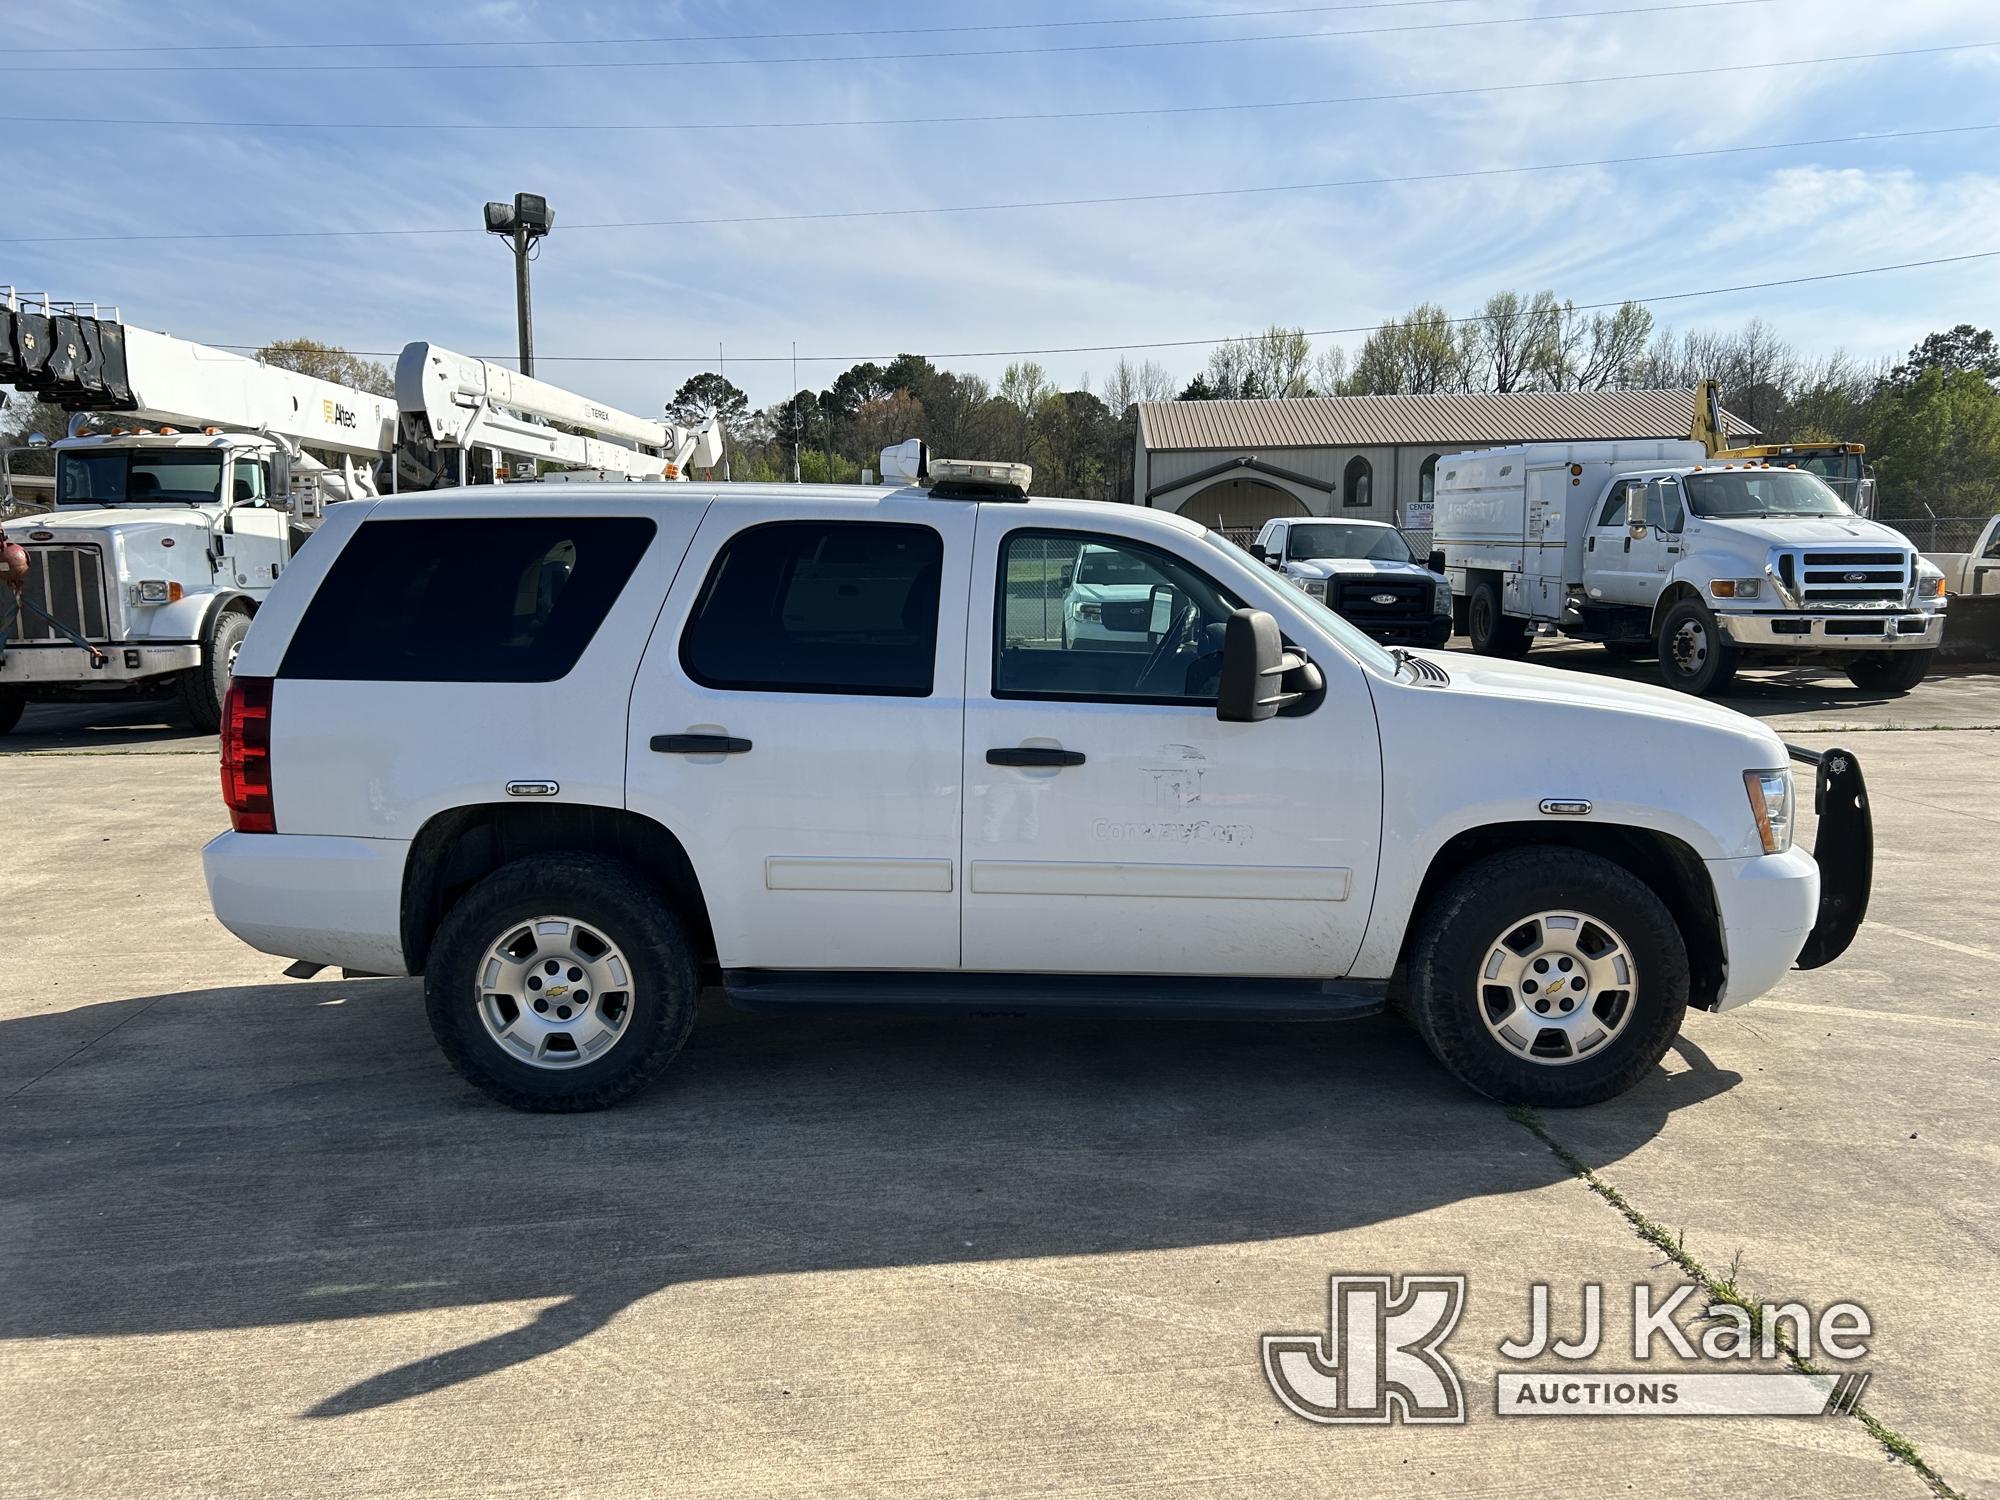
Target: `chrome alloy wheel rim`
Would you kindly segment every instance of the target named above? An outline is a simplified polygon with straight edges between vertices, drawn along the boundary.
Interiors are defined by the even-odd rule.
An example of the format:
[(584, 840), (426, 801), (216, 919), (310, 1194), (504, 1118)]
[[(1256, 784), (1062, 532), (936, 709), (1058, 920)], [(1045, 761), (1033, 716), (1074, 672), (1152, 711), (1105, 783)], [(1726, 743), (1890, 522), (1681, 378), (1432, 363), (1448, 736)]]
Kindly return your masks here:
[(1707, 629), (1701, 620), (1691, 619), (1680, 624), (1671, 641), (1671, 655), (1674, 665), (1683, 675), (1695, 676), (1703, 669), (1709, 655), (1710, 645)]
[(1575, 911), (1542, 911), (1514, 924), (1491, 942), (1480, 973), (1479, 1008), (1486, 1029), (1508, 1052), (1542, 1065), (1566, 1065), (1597, 1054), (1623, 1031), (1633, 1011), (1638, 977), (1632, 953), (1622, 938), (1603, 920)]
[(629, 1030), (633, 994), (630, 966), (617, 946), (596, 929), (565, 916), (542, 916), (514, 925), (490, 946), (481, 962), (477, 982), (477, 1009), (488, 1036), (510, 1056), (537, 1068), (562, 1069), (578, 1067), (603, 1057)]

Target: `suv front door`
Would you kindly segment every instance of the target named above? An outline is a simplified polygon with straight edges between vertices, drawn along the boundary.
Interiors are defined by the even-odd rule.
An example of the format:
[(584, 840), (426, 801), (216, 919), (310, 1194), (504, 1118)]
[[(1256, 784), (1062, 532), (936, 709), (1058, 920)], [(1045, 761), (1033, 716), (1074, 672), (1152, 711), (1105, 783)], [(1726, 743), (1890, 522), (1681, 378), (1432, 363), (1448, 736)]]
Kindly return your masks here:
[[(1312, 651), (1327, 676), (1326, 696), (1308, 715), (1226, 724), (1214, 715), (1222, 623), (1239, 602), (1192, 558), (1103, 531), (990, 505), (978, 515), (966, 670), (963, 965), (973, 971), (1323, 977), (1345, 975), (1361, 941), (1375, 879), (1382, 774), (1371, 697), (1359, 666), (1330, 647)], [(1146, 650), (1109, 652), (1067, 645), (1046, 601), (1047, 586), (1084, 546), (1112, 551), (1130, 577), (1131, 597), (1121, 601), (1147, 633)]]
[(679, 836), (700, 881), (722, 968), (951, 970), (959, 967), (958, 858), (967, 561), (972, 543), (972, 504), (942, 500), (854, 501), (755, 498), (725, 500), (710, 507), (665, 602), (634, 686), (628, 732), (628, 805)]

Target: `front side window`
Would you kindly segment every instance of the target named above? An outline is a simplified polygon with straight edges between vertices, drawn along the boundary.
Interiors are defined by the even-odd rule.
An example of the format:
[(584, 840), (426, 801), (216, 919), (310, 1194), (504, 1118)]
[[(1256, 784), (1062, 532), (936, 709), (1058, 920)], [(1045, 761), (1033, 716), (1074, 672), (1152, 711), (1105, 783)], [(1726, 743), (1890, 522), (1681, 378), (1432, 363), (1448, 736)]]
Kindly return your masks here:
[(679, 646), (683, 667), (694, 681), (713, 688), (755, 691), (925, 697), (932, 691), (944, 544), (938, 531), (924, 525), (878, 522), (796, 521), (755, 525), (731, 538), (717, 556), (691, 614)]
[(1410, 547), (1400, 532), (1391, 527), (1356, 523), (1301, 524), (1293, 529), (1290, 556), (1302, 560), (1325, 559), (1365, 560), (1406, 563), (1414, 560)]
[(1801, 469), (1723, 469), (1688, 474), (1685, 478), (1687, 503), (1697, 516), (1717, 519), (1798, 516), (1844, 516), (1854, 513), (1826, 483)]
[(996, 697), (1213, 704), (1217, 696), (1225, 622), (1240, 603), (1205, 575), (1177, 557), (1144, 544), (1093, 534), (1020, 530), (1007, 535), (1000, 550), (992, 689)]
[(1649, 524), (1662, 531), (1672, 534), (1680, 533), (1684, 524), (1684, 514), (1678, 482), (1671, 477), (1662, 477), (1646, 484), (1645, 517)]
[(262, 504), (267, 498), (267, 489), (264, 466), (255, 460), (247, 459), (236, 459), (233, 464), (232, 495), (236, 503)]
[(1597, 523), (1600, 527), (1623, 527), (1627, 521), (1629, 498), (1632, 481), (1619, 481), (1613, 488), (1607, 497)]
[(1436, 478), (1436, 469), (1440, 455), (1432, 454), (1425, 459), (1420, 468), (1418, 502), (1423, 505), (1434, 503)]
[(1367, 459), (1357, 455), (1349, 461), (1344, 472), (1343, 487), (1343, 503), (1347, 508), (1368, 508), (1372, 502), (1372, 466)]
[(591, 641), (653, 538), (655, 523), (644, 517), (369, 520), (358, 529), (328, 571), (301, 620), (280, 669), (281, 677), (324, 680), (404, 682), (548, 682), (567, 675)]

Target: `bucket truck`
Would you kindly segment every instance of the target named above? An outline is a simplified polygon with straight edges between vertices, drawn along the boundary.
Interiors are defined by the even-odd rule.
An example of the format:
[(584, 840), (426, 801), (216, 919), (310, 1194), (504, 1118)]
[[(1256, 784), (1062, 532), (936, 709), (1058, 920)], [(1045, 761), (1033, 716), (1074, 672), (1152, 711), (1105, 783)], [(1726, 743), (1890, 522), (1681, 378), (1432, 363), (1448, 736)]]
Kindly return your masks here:
[(0, 380), (74, 411), (66, 437), (46, 445), (54, 460), (53, 510), (15, 520), (15, 541), (26, 548), (27, 573), (0, 590), (0, 734), (12, 728), (29, 701), (172, 696), (195, 728), (216, 729), (236, 654), (262, 601), (330, 503), (393, 488), (509, 478), (515, 466), (565, 465), (628, 479), (675, 479), (720, 461), (720, 435), (713, 423), (696, 432), (638, 418), (490, 364), (423, 343), (408, 345), (397, 364), (399, 401), (126, 324), (76, 304), (25, 301), (0, 288)]

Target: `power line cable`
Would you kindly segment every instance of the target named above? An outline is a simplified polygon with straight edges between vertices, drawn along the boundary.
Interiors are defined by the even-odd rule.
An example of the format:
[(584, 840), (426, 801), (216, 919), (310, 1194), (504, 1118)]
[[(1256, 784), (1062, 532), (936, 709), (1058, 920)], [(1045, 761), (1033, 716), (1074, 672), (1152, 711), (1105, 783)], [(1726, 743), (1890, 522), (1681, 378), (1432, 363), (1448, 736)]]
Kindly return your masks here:
[[(1903, 262), (1769, 279), (1755, 282), (1576, 304), (1564, 304), (1570, 313), (1600, 311), (1635, 304), (1648, 306), (2000, 258), (2000, 248)], [(930, 352), (920, 356), (933, 361), (1149, 351), (1257, 342), (1263, 335), (1251, 334), (1206, 338), (1184, 338), (1108, 344)], [(613, 355), (552, 355), (536, 351), (536, 361), (593, 364), (671, 364), (704, 366), (713, 363), (713, 356)], [(918, 352), (913, 346), (892, 353), (749, 356), (731, 353), (732, 362), (761, 364), (889, 362), (902, 353)], [(1304, 337), (1313, 338), (1374, 333), (1386, 320), (1368, 324), (1299, 330)], [(1446, 325), (1457, 326), (1489, 322), (1488, 314), (1444, 318)], [(396, 358), (401, 350), (347, 350), (360, 358)], [(251, 352), (263, 346), (246, 344), (214, 344), (219, 348)], [(515, 357), (510, 353), (475, 356), (500, 362)]]
[[(567, 225), (565, 232), (756, 225), (877, 219), (1127, 205), (1415, 184), (1722, 157), (1805, 148), (1984, 133), (2000, 129), (2000, 124), (1971, 124), (1556, 162), (1311, 182), (990, 203), (720, 216), (661, 220), (584, 222)], [(278, 241), (330, 238), (375, 238), (471, 235), (485, 233), (483, 227), (455, 226), (431, 228), (377, 228), (27, 236), (0, 236), (0, 244), (63, 244), (165, 242)]]
[(990, 58), (1114, 51), (1130, 51), (1377, 36), (1578, 19), (1608, 18), (1675, 12), (1704, 11), (1775, 4), (1782, 0), (1672, 0), (1668, 3), (1518, 16), (1411, 23), (1382, 27), (1330, 29), (1233, 37), (1182, 38), (1001, 48), (782, 57), (756, 57), (437, 62), (361, 62), (308, 65), (255, 63), (72, 64), (30, 67), (0, 66), (0, 71), (20, 77), (85, 73), (149, 73), (430, 71), (435, 72), (517, 70), (670, 69)]
[(911, 36), (1007, 32), (1247, 20), (1289, 16), (1473, 4), (1483, 0), (1358, 0), (1354, 3), (1280, 7), (1255, 10), (1190, 12), (1138, 16), (927, 26), (614, 37), (465, 40), (406, 39), (385, 41), (227, 42), (100, 46), (43, 46), (12, 49), (26, 55), (281, 51), (337, 51), (403, 49), (552, 47), (675, 44), (777, 40), (825, 40), (904, 35)]
[(2000, 47), (2000, 40), (1867, 52), (1586, 77), (1289, 100), (1260, 100), (1212, 104), (1082, 110), (781, 121), (599, 122), (439, 122), (212, 120), (31, 115), (0, 115), (0, 124), (258, 130), (323, 130), (385, 132), (713, 132), (1067, 121), (1269, 111), (1352, 104), (1389, 103), (1619, 83), (1646, 82), (1956, 53)]

